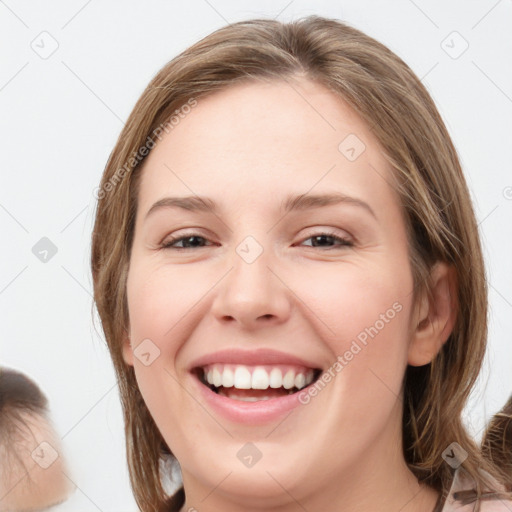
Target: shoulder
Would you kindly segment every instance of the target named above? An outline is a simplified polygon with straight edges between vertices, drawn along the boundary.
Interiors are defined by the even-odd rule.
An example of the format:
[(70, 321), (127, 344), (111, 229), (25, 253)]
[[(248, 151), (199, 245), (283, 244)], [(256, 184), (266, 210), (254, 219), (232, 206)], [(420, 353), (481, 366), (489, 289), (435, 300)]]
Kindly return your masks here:
[[(476, 509), (476, 503), (474, 502), (463, 506), (458, 500), (454, 499), (454, 494), (460, 491), (467, 490), (473, 487), (472, 482), (460, 467), (455, 473), (449, 493), (444, 505), (442, 512), (474, 512)], [(503, 499), (496, 498), (492, 499), (480, 499), (480, 512), (512, 512), (512, 499)], [(494, 479), (490, 478), (493, 483), (493, 489), (504, 491), (503, 486), (497, 483)]]
[(497, 499), (492, 501), (481, 501), (481, 512), (512, 512), (512, 500), (501, 500)]
[[(491, 501), (480, 500), (480, 512), (512, 512), (512, 500), (503, 500), (495, 499)], [(466, 505), (462, 505), (454, 500), (448, 500), (445, 504), (441, 512), (474, 512), (476, 509), (476, 503), (471, 503)]]

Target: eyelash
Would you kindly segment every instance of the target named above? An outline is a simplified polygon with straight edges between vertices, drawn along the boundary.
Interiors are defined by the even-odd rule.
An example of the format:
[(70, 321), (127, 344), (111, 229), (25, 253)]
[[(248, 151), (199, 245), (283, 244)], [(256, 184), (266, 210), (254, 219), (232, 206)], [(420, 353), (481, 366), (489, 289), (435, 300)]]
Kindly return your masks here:
[[(169, 249), (181, 251), (186, 250), (194, 249), (194, 247), (191, 248), (187, 247), (172, 247), (172, 245), (178, 242), (188, 238), (194, 237), (203, 239), (208, 240), (204, 237), (203, 237), (197, 233), (192, 232), (190, 233), (186, 233), (178, 237), (174, 237), (161, 244), (161, 249)], [(303, 241), (323, 236), (326, 236), (333, 239), (335, 241), (340, 243), (337, 247), (353, 247), (354, 243), (348, 239), (339, 236), (334, 233), (325, 231), (321, 231), (310, 236), (304, 239)], [(331, 250), (335, 247), (329, 247), (325, 250)], [(198, 248), (205, 247), (203, 246)], [(309, 247), (316, 248), (311, 246)]]

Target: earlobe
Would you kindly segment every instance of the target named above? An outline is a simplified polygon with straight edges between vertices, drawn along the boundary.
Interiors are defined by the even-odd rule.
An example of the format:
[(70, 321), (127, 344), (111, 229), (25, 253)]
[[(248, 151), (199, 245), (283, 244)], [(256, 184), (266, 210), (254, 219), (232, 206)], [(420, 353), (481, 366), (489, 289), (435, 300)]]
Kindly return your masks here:
[(122, 342), (122, 352), (123, 358), (126, 364), (132, 366), (133, 366), (133, 352), (130, 338), (129, 334), (125, 329)]
[(415, 325), (410, 342), (408, 354), (408, 364), (412, 366), (422, 366), (428, 364), (435, 358), (450, 335), (455, 324), (458, 309), (457, 290), (457, 279), (455, 267), (445, 262), (437, 262), (431, 273), (432, 297), (428, 297), (426, 293), (420, 298), (420, 305), (415, 320)]

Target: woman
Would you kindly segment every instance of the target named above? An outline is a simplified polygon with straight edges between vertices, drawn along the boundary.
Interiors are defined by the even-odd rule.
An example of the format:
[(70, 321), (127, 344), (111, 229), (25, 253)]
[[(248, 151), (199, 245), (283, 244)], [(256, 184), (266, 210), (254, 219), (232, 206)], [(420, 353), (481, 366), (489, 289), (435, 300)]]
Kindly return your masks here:
[[(475, 215), (454, 146), (429, 94), (407, 65), (381, 43), (338, 21), (313, 16), (287, 24), (271, 20), (249, 20), (220, 29), (177, 56), (154, 77), (135, 106), (108, 161), (97, 195), (99, 200), (92, 242), (92, 264), (95, 298), (120, 385), (126, 428), (129, 469), (136, 500), (142, 510), (203, 511), (257, 510), (416, 511), (451, 510), (456, 496), (465, 510), (511, 510), (512, 471), (478, 447), (465, 429), (460, 415), (479, 372), (485, 351), (487, 290)], [(183, 482), (172, 497), (166, 496), (159, 467), (166, 460), (178, 460)]]

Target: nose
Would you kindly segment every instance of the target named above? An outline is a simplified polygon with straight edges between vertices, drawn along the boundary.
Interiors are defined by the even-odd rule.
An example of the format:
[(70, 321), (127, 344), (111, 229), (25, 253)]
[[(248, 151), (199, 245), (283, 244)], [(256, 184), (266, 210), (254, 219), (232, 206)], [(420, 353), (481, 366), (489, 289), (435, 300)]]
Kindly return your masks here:
[(220, 322), (229, 323), (238, 323), (241, 328), (252, 330), (285, 322), (289, 317), (291, 309), (291, 297), (292, 293), (279, 274), (275, 260), (268, 255), (268, 251), (264, 250), (255, 260), (251, 262), (235, 251), (230, 261), (230, 271), (218, 285), (217, 292), (211, 307), (214, 315)]

